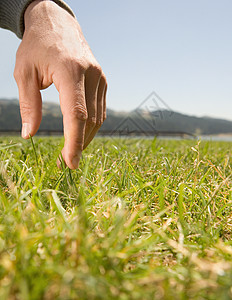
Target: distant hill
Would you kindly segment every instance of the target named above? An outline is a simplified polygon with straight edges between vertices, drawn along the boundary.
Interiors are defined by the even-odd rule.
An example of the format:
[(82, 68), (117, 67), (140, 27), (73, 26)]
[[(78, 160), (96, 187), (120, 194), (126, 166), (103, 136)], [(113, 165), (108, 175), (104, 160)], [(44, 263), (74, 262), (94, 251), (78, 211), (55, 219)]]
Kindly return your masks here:
[[(225, 134), (232, 134), (232, 121), (207, 117), (199, 117), (191, 116), (168, 110), (158, 110), (149, 112), (141, 109), (128, 112), (118, 112), (108, 109), (107, 112), (107, 118), (100, 130), (100, 133), (116, 134), (125, 133), (133, 133), (137, 134), (141, 133), (145, 134), (165, 132), (166, 133), (182, 133), (202, 135)], [(19, 107), (18, 99), (7, 100), (9, 99), (0, 99), (0, 131), (19, 131), (21, 128), (21, 121)], [(59, 105), (45, 102), (43, 105), (43, 119), (40, 127), (40, 131), (58, 131), (62, 132), (63, 128), (61, 111)]]
[[(21, 128), (21, 120), (19, 107), (19, 103), (17, 99), (7, 100), (9, 99), (0, 99), (0, 131), (19, 131)], [(62, 117), (59, 105), (52, 103), (48, 103), (44, 102), (43, 105), (43, 117), (40, 128), (40, 131), (63, 131)]]
[(139, 130), (143, 131), (144, 133), (153, 131), (159, 133), (165, 132), (175, 133), (175, 132), (200, 135), (227, 134), (232, 134), (232, 121), (225, 120), (208, 117), (201, 117), (191, 116), (167, 110), (158, 110), (149, 112), (136, 110), (129, 113), (118, 113), (111, 110), (108, 110), (107, 118), (102, 127), (101, 130), (111, 130), (119, 133), (121, 131), (122, 133), (124, 129), (130, 132), (136, 132)]

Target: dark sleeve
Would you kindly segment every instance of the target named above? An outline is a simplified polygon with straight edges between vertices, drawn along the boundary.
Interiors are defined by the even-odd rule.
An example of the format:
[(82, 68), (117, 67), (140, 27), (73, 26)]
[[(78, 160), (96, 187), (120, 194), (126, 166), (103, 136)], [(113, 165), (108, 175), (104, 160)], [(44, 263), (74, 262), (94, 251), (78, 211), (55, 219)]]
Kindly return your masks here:
[[(13, 32), (20, 38), (22, 38), (24, 31), (24, 14), (26, 10), (26, 8), (35, 0), (0, 0), (0, 27), (6, 29), (7, 29)], [(74, 13), (71, 9), (64, 1), (60, 0), (54, 0), (52, 1), (58, 4), (58, 5), (68, 11), (71, 15), (75, 17)]]

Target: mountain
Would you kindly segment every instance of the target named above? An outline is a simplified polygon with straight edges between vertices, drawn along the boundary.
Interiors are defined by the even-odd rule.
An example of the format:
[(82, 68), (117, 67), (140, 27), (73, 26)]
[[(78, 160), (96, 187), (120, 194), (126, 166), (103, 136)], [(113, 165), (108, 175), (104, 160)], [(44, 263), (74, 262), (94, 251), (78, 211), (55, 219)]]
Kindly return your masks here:
[[(12, 100), (4, 99), (0, 99), (0, 131), (16, 131), (14, 132), (20, 131), (21, 127), (21, 120), (19, 107), (19, 103), (17, 99), (10, 99)], [(43, 116), (40, 128), (40, 131), (63, 131), (62, 117), (59, 105), (52, 103), (46, 103), (46, 101), (43, 105)]]
[[(103, 134), (155, 134), (164, 133), (169, 134), (181, 133), (202, 135), (223, 134), (232, 134), (232, 121), (207, 117), (201, 117), (191, 116), (168, 110), (158, 110), (150, 111), (139, 109), (129, 112), (117, 112), (107, 108), (107, 118), (99, 132)], [(0, 131), (19, 131), (21, 128), (21, 121), (19, 107), (18, 99), (7, 100), (9, 99), (0, 99)], [(62, 120), (62, 116), (59, 105), (45, 102), (43, 105), (43, 117), (40, 128), (40, 131), (51, 132), (62, 132), (63, 128)]]
[(153, 131), (158, 133), (162, 132), (169, 133), (184, 133), (192, 135), (196, 134), (199, 135), (226, 134), (232, 134), (232, 121), (225, 120), (208, 117), (201, 117), (191, 116), (168, 110), (158, 110), (149, 112), (145, 110), (136, 110), (129, 113), (117, 113), (112, 110), (108, 111), (108, 116), (101, 129), (103, 131), (108, 129), (122, 131), (124, 127), (131, 132), (137, 132), (139, 129), (145, 132), (144, 133)]

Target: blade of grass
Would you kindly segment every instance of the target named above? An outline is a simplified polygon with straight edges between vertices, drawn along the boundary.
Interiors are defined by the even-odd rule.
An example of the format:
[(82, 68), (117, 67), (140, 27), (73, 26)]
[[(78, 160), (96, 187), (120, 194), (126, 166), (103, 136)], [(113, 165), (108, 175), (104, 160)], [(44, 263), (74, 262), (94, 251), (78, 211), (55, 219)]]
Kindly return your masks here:
[(37, 154), (36, 151), (33, 139), (31, 135), (29, 134), (30, 139), (32, 146), (35, 158), (37, 167), (39, 167)]

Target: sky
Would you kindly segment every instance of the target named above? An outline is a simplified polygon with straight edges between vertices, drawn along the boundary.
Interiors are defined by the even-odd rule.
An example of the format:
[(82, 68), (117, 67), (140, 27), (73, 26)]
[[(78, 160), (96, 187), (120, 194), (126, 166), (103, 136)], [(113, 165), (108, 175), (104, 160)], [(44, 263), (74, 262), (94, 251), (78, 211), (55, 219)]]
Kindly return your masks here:
[[(67, 0), (76, 15), (86, 38), (94, 54), (106, 75), (109, 86), (108, 90), (107, 107), (119, 111), (136, 109), (154, 90), (162, 98), (165, 104), (173, 110), (191, 115), (216, 117), (232, 120), (232, 0), (196, 0), (192, 1), (180, 0), (119, 0), (115, 1), (103, 0), (87, 0), (83, 1)], [(18, 91), (12, 75), (14, 70), (15, 54), (20, 41), (13, 33), (0, 28), (0, 97), (18, 98)], [(58, 94), (53, 86), (43, 93), (43, 101), (49, 101), (58, 102)]]

